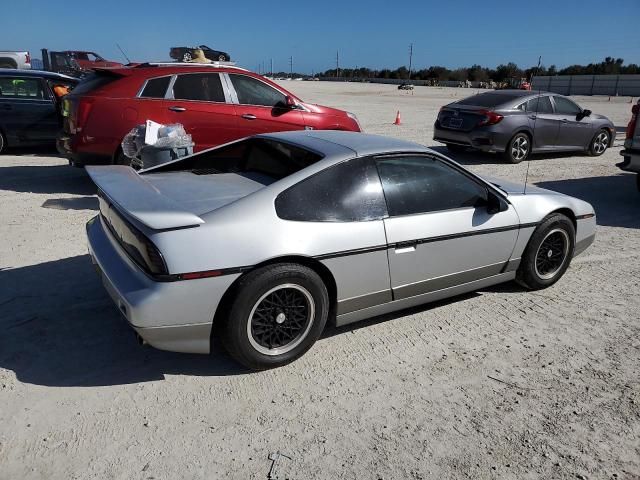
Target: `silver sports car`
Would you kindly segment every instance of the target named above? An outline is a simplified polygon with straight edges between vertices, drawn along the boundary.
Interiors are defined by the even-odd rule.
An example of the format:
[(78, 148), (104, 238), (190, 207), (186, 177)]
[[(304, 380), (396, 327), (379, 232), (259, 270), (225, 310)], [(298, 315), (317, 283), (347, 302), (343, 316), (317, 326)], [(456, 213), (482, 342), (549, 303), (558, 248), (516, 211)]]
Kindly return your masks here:
[(304, 354), (320, 336), (328, 320), (340, 325), (513, 280), (532, 290), (547, 287), (562, 277), (572, 259), (594, 240), (597, 219), (590, 203), (543, 189), (480, 178), (446, 157), (423, 146), (380, 136), (334, 131), (298, 131), (250, 137), (137, 173), (127, 166), (87, 167), (99, 189), (100, 213), (86, 224), (90, 253), (107, 290), (120, 311), (143, 341), (157, 348), (174, 351), (208, 353), (215, 337), (240, 362), (253, 370), (283, 365)]
[(582, 151), (594, 156), (602, 155), (615, 139), (615, 128), (612, 122), (606, 117), (582, 108), (565, 96), (539, 91), (501, 90), (471, 96), (442, 107), (434, 125), (434, 140), (445, 143), (450, 150), (455, 151), (469, 147), (487, 152), (501, 153), (508, 162), (518, 163), (526, 159), (530, 153)]

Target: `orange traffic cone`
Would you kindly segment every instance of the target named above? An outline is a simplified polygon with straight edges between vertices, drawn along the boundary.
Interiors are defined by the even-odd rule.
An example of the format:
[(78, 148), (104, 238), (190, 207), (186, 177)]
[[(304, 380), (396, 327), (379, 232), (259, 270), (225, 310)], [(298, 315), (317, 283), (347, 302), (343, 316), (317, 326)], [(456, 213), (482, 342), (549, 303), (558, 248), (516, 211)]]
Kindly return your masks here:
[(401, 118), (400, 113), (398, 110), (397, 113), (394, 123), (394, 125), (401, 125)]

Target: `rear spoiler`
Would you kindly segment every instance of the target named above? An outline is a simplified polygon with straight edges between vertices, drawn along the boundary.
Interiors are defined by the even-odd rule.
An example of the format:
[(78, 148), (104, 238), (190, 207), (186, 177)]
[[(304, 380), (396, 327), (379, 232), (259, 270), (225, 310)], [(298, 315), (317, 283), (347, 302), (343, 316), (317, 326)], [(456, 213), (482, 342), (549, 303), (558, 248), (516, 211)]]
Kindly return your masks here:
[(122, 212), (150, 228), (156, 230), (163, 230), (198, 226), (205, 222), (200, 217), (191, 212), (186, 211), (175, 201), (161, 194), (131, 168), (127, 166), (87, 166), (86, 170), (96, 185), (113, 204)]

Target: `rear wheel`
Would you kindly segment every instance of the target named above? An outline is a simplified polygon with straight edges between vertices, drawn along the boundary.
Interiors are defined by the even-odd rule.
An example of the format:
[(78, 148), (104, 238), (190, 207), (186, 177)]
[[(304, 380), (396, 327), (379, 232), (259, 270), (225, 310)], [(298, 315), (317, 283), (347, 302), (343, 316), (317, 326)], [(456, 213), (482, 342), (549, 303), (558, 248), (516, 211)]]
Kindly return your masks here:
[(504, 154), (505, 159), (511, 163), (516, 164), (528, 158), (531, 151), (531, 141), (528, 135), (524, 133), (515, 134), (510, 141)]
[(564, 215), (556, 213), (549, 216), (536, 228), (523, 254), (516, 278), (519, 283), (529, 289), (534, 290), (545, 288), (553, 284), (560, 279), (568, 267), (572, 259), (575, 245), (575, 228), (571, 220)]
[(310, 268), (296, 264), (277, 264), (263, 267), (248, 274), (239, 283), (236, 295), (231, 304), (221, 332), (223, 344), (231, 356), (240, 363), (251, 369), (258, 370), (282, 366), (300, 357), (314, 344), (322, 332), (327, 320), (329, 308), (329, 299), (327, 289), (320, 277)]
[(192, 60), (192, 56), (191, 53), (187, 52), (186, 51), (183, 55), (182, 61), (185, 62), (190, 62)]
[(6, 141), (2, 132), (0, 132), (0, 155), (5, 150), (6, 146)]
[(592, 156), (599, 156), (603, 154), (610, 145), (610, 136), (609, 132), (605, 129), (600, 129), (596, 134), (592, 140), (589, 149), (589, 154)]
[(221, 61), (226, 61), (226, 59), (225, 55), (221, 54), (220, 56), (219, 54), (218, 60)]

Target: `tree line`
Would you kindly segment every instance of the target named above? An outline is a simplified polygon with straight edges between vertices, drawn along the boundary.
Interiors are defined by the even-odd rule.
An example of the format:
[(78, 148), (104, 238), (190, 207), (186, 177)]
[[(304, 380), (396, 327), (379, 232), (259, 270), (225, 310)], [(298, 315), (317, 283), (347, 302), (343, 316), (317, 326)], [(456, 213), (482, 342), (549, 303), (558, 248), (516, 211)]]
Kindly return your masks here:
[[(620, 58), (606, 57), (602, 62), (585, 65), (573, 65), (560, 69), (553, 65), (546, 67), (542, 65), (523, 69), (513, 62), (499, 65), (494, 69), (481, 66), (476, 64), (466, 68), (451, 69), (441, 66), (436, 66), (412, 71), (409, 78), (409, 71), (404, 65), (394, 70), (388, 69), (373, 70), (365, 67), (359, 68), (339, 68), (339, 77), (354, 78), (410, 79), (412, 80), (463, 81), (467, 80), (484, 82), (492, 80), (498, 82), (503, 82), (513, 77), (530, 79), (532, 75), (547, 75), (551, 76), (562, 75), (640, 74), (640, 66), (636, 64), (624, 65), (624, 60)], [(338, 76), (335, 68), (315, 75), (321, 77), (334, 77)], [(295, 76), (309, 77), (307, 75), (299, 75)]]

